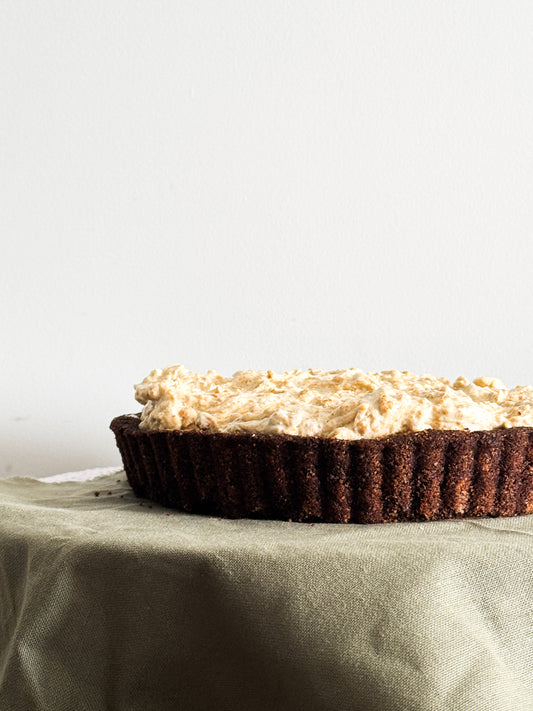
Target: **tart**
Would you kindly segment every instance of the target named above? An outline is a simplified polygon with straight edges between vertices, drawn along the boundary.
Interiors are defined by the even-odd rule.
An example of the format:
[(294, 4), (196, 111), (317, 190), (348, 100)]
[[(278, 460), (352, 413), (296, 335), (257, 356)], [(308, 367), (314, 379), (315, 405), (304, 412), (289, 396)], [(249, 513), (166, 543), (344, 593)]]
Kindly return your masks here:
[(136, 397), (144, 406), (142, 413), (117, 417), (111, 423), (129, 483), (137, 495), (186, 512), (234, 518), (244, 517), (308, 522), (371, 523), (436, 520), (463, 517), (510, 516), (533, 513), (533, 387), (508, 389), (499, 381), (489, 378), (449, 380), (397, 371), (366, 373), (357, 369), (333, 371), (310, 370), (276, 374), (269, 371), (241, 371), (229, 379), (210, 371), (205, 375), (194, 374), (179, 365), (153, 372), (136, 387)]

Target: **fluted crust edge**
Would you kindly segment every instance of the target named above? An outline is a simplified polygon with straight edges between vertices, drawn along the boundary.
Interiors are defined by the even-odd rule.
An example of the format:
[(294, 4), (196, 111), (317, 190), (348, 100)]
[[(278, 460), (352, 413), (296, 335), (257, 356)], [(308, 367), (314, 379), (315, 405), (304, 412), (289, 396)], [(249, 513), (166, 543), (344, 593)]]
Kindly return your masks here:
[(394, 435), (378, 439), (344, 440), (284, 435), (215, 433), (203, 431), (140, 431), (138, 417), (125, 415), (115, 418), (111, 423), (129, 483), (137, 495), (175, 509), (231, 518), (257, 518), (296, 521), (341, 523), (377, 523), (475, 517), (512, 516), (533, 513), (533, 428), (516, 428), (474, 432), (450, 430), (432, 430)]

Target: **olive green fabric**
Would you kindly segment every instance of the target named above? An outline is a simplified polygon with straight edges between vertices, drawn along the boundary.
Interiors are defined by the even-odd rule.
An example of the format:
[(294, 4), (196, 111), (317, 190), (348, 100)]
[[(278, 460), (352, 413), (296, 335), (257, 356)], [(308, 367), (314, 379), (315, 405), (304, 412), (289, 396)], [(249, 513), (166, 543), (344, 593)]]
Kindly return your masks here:
[(173, 512), (135, 498), (121, 474), (82, 483), (49, 484), (27, 479), (0, 480), (0, 709), (68, 711), (85, 710), (274, 710), (515, 711), (533, 708), (533, 518), (376, 525), (316, 525), (244, 520), (232, 521)]

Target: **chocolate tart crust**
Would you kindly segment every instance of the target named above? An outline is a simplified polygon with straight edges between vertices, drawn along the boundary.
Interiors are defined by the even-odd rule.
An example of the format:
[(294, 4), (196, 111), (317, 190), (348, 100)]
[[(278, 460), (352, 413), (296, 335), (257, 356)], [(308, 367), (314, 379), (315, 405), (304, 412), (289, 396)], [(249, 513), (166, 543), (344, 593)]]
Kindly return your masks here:
[(241, 433), (215, 433), (204, 431), (140, 431), (138, 416), (122, 415), (111, 422), (128, 480), (135, 494), (172, 508), (230, 518), (257, 518), (309, 522), (354, 523), (375, 523), (436, 520), (453, 518), (510, 516), (533, 513), (533, 428), (525, 427), (487, 431), (426, 430), (422, 432), (399, 434), (377, 439), (345, 440), (301, 436)]

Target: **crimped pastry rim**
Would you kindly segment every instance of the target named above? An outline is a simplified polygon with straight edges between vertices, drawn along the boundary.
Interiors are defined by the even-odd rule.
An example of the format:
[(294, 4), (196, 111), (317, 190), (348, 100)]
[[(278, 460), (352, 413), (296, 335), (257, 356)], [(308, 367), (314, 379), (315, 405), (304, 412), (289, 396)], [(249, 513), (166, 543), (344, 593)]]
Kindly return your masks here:
[(285, 520), (342, 523), (380, 523), (402, 521), (421, 521), (468, 517), (511, 516), (533, 512), (533, 428), (523, 427), (485, 431), (447, 430), (429, 430), (396, 434), (374, 439), (344, 440), (283, 434), (211, 432), (203, 430), (140, 431), (138, 416), (125, 415), (115, 418), (111, 424), (130, 484), (136, 493), (170, 507), (187, 511), (236, 518), (246, 517)]

